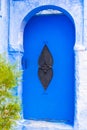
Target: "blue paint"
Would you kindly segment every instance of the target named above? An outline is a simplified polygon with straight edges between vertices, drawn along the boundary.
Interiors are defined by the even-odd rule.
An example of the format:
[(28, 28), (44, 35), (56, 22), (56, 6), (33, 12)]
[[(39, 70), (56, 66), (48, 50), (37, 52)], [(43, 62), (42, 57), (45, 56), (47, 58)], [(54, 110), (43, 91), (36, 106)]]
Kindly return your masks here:
[(27, 22), (31, 19), (31, 17), (35, 15), (37, 13), (41, 11), (50, 9), (55, 10), (57, 10), (63, 13), (71, 20), (75, 27), (75, 24), (72, 16), (64, 9), (58, 6), (50, 5), (43, 5), (45, 6), (40, 6), (34, 9), (27, 14), (23, 20), (21, 26), (21, 31), (23, 31)]
[[(73, 48), (75, 41), (75, 30), (73, 22), (65, 15), (63, 14), (59, 14), (61, 15), (45, 15), (33, 16), (28, 22), (25, 28), (24, 33), (24, 53), (23, 60), (25, 60), (26, 65), (23, 65), (24, 69), (23, 78), (23, 91), (22, 95), (23, 111), (24, 118), (27, 119), (42, 120), (51, 121), (64, 122), (69, 124), (73, 124), (74, 120), (75, 104), (75, 87), (74, 66), (74, 53)], [(47, 90), (45, 92), (40, 81), (38, 77), (38, 60), (41, 53), (42, 49), (46, 43), (49, 48), (49, 49), (52, 54), (54, 60), (53, 69), (53, 78)]]

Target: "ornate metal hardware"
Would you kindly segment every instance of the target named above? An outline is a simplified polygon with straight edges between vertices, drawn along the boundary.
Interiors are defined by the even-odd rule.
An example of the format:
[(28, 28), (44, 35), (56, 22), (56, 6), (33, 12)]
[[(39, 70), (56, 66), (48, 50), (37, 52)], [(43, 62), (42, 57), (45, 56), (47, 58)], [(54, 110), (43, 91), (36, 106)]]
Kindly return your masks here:
[(43, 70), (44, 73), (47, 73), (49, 69), (52, 69), (52, 66), (48, 65), (45, 63), (40, 67), (38, 67), (42, 70)]
[(45, 90), (46, 90), (53, 76), (53, 71), (52, 67), (53, 63), (53, 59), (51, 54), (46, 44), (43, 48), (43, 49), (39, 58), (39, 64), (38, 75), (41, 82)]

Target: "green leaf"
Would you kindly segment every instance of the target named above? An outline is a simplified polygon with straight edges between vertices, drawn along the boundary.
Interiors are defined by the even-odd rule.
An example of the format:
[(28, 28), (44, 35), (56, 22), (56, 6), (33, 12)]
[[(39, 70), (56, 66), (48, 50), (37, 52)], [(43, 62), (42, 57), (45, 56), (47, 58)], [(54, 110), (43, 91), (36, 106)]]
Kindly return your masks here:
[(22, 71), (18, 70), (17, 65), (18, 64), (12, 64), (6, 60), (5, 55), (4, 56), (0, 55), (0, 130), (9, 130), (13, 129), (13, 128), (16, 124), (16, 120), (20, 119), (21, 118), (20, 114), (21, 110), (21, 103), (18, 97), (19, 96), (14, 95), (13, 91), (15, 91), (12, 89), (17, 87), (17, 86), (21, 81), (21, 77)]

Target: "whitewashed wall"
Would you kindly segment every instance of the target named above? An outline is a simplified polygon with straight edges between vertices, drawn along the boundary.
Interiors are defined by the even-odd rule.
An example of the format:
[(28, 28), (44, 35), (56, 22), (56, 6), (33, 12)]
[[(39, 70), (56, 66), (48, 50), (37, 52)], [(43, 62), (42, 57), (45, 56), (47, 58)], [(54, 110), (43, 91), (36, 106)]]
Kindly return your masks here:
[(8, 31), (9, 21), (8, 16), (9, 18), (9, 12), (8, 14), (9, 10), (9, 6), (8, 5), (9, 1), (7, 0), (0, 0), (0, 6), (1, 4), (0, 9), (0, 53), (5, 52), (7, 52), (8, 44), (8, 39), (9, 41), (8, 36)]
[(80, 44), (77, 48), (76, 55), (77, 62), (76, 66), (77, 74), (78, 83), (77, 88), (78, 92), (77, 103), (77, 118), (78, 122), (79, 130), (87, 130), (87, 12), (86, 14), (87, 10), (87, 0), (84, 0), (84, 5), (83, 9), (84, 7), (83, 14), (84, 17), (83, 22), (84, 24), (82, 33), (83, 35), (82, 45), (80, 47)]
[[(28, 123), (29, 122), (20, 121), (19, 124), (20, 125), (18, 129), (21, 130), (21, 129), (28, 130), (87, 130), (86, 124), (87, 120), (87, 76), (87, 0), (20, 0), (22, 1), (16, 0), (17, 1), (10, 0), (1, 0), (0, 20), (0, 52), (7, 51), (8, 51), (8, 47), (12, 58), (21, 60), (22, 53), (21, 55), (20, 52), (23, 52), (23, 39), (22, 35), (21, 24), (25, 16), (33, 9), (42, 5), (55, 5), (61, 7), (69, 12), (72, 16), (75, 22), (76, 30), (76, 41), (74, 49), (75, 51), (75, 57), (76, 63), (75, 62), (76, 69), (75, 67), (76, 71), (75, 75), (76, 77), (76, 108), (75, 123), (74, 127), (69, 126), (67, 125), (54, 123), (40, 122), (32, 122), (32, 121)], [(21, 91), (21, 86), (20, 84), (19, 91)]]

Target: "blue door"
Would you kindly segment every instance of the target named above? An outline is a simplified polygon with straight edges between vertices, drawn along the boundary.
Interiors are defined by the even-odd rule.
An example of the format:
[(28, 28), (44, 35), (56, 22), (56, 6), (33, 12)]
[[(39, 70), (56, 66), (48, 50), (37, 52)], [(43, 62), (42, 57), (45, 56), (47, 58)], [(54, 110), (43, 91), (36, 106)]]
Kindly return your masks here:
[[(22, 95), (23, 111), (23, 115), (25, 119), (41, 120), (50, 121), (64, 122), (66, 123), (70, 122), (72, 123), (74, 119), (74, 106), (75, 88), (74, 67), (74, 53), (73, 48), (75, 40), (75, 31), (74, 26), (70, 19), (62, 13), (60, 14), (38, 15), (33, 16), (29, 21), (26, 26), (24, 32), (23, 41), (24, 39), (24, 53), (23, 57), (22, 64), (24, 70), (23, 77), (23, 91)], [(43, 66), (43, 61), (45, 58), (48, 63), (48, 67), (46, 62)], [(47, 73), (45, 76), (45, 71), (47, 71)], [(49, 69), (50, 71), (48, 75), (48, 73)], [(38, 71), (41, 69), (41, 72)], [(42, 62), (42, 66), (41, 65)]]

